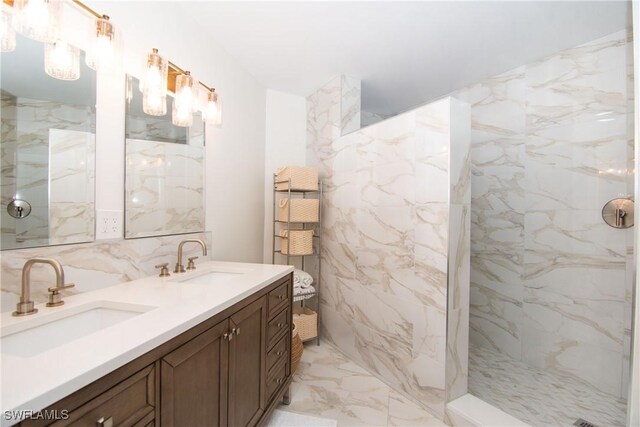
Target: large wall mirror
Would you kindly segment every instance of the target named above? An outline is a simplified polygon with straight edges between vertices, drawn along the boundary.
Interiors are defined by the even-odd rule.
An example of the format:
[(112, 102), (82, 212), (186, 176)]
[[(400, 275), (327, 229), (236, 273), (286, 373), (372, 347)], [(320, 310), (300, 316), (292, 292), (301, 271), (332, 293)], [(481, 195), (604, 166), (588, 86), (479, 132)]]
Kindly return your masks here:
[(204, 124), (199, 114), (194, 114), (193, 125), (189, 127), (177, 127), (171, 123), (172, 97), (167, 97), (167, 114), (163, 116), (151, 116), (143, 112), (142, 94), (139, 89), (139, 81), (131, 76), (127, 76), (126, 137), (126, 159), (125, 238), (134, 238), (200, 232), (205, 230), (204, 169), (205, 139)]
[(93, 241), (95, 236), (95, 117), (96, 95), (96, 73), (85, 65), (84, 52), (80, 56), (80, 78), (72, 81), (57, 80), (44, 72), (44, 44), (18, 35), (16, 50), (1, 53), (1, 78), (0, 82), (1, 102), (0, 176), (1, 230), (0, 246), (1, 250)]

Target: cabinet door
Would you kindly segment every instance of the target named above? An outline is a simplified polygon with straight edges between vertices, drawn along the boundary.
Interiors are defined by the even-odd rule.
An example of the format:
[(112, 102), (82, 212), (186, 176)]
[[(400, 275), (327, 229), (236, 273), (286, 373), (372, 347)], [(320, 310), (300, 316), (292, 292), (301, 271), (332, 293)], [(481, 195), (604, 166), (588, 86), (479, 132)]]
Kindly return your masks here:
[(228, 354), (228, 343), (225, 336), (229, 328), (228, 320), (225, 320), (191, 340), (163, 358), (161, 364), (161, 425), (165, 427), (178, 426), (198, 427), (203, 426), (227, 426)]
[(235, 331), (229, 345), (229, 409), (228, 420), (230, 426), (239, 427), (252, 426), (256, 424), (266, 407), (266, 297), (263, 297), (234, 314), (230, 319), (230, 329)]

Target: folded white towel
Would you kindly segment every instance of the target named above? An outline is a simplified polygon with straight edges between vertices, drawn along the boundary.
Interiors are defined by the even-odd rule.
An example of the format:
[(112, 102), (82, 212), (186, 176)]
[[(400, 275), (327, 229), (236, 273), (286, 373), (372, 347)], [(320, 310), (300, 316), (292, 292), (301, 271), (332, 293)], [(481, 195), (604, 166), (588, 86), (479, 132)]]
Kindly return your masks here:
[(315, 294), (315, 289), (312, 285), (307, 288), (295, 288), (294, 286), (294, 292), (293, 290), (294, 295), (293, 298), (294, 302), (300, 301), (312, 298)]
[(312, 276), (308, 273), (304, 271), (298, 269), (294, 269), (294, 287), (307, 288), (312, 285), (313, 281)]

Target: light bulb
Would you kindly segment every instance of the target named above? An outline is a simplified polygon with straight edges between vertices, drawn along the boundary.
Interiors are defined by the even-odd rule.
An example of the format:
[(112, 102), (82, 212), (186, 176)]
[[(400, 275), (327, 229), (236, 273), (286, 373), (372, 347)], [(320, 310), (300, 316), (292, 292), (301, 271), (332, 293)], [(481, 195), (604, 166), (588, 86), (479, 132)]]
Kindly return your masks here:
[(45, 72), (52, 77), (63, 80), (77, 80), (80, 75), (79, 59), (80, 55), (79, 49), (60, 40), (53, 43), (47, 43), (45, 46)]
[(14, 6), (17, 12), (15, 17), (14, 24), (16, 30), (25, 36), (38, 41), (47, 42), (51, 42), (55, 40), (58, 32), (58, 24), (60, 16), (60, 0), (16, 0)]
[(12, 22), (13, 18), (13, 14), (10, 10), (5, 10), (4, 4), (3, 6), (0, 23), (0, 43), (2, 52), (10, 52), (15, 50), (16, 44), (16, 35), (15, 30)]
[(91, 34), (92, 39), (91, 44), (86, 56), (86, 65), (95, 70), (101, 67), (113, 65), (114, 59), (114, 52), (115, 32), (113, 26), (109, 21), (109, 17), (107, 15), (103, 15), (103, 17), (96, 20), (95, 30)]

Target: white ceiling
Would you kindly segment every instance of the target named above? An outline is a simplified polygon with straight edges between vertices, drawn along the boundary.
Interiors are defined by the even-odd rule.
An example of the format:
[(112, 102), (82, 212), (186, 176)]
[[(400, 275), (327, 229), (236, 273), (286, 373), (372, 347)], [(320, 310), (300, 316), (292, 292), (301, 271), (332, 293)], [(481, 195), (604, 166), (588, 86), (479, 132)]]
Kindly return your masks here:
[(266, 87), (304, 96), (308, 95), (335, 75), (346, 74), (362, 79), (363, 109), (385, 115), (403, 111), (454, 90), (568, 47), (577, 45), (623, 28), (627, 25), (630, 2), (620, 1), (597, 2), (589, 1), (555, 2), (530, 1), (368, 2), (359, 1), (345, 2), (262, 2), (224, 1), (220, 2), (180, 2), (180, 6)]

